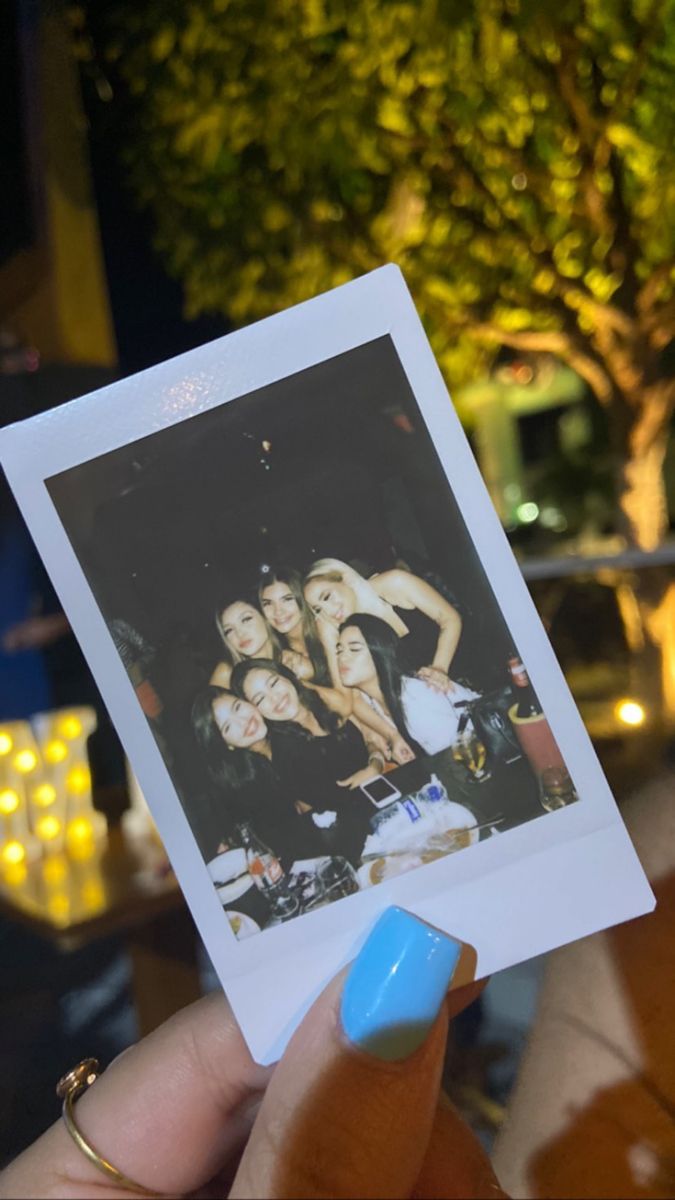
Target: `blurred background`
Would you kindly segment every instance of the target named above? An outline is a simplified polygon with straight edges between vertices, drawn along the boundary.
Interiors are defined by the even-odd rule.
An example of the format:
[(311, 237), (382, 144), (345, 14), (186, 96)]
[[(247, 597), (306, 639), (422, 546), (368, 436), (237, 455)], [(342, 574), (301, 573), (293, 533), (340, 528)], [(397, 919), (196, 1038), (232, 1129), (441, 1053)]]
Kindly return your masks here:
[[(0, 8), (2, 218), (0, 222), (0, 420), (3, 425), (53, 407), (394, 260), (402, 267), (491, 494), (618, 800), (672, 765), (675, 712), (675, 444), (673, 433), (675, 330), (675, 7), (670, 0), (471, 0), (176, 0), (6, 1)], [(0, 1160), (13, 1156), (57, 1115), (54, 1079), (81, 1057), (95, 1052), (105, 1061), (214, 981), (102, 703), (4, 481), (0, 482), (0, 763), (13, 761), (0, 780), (0, 1015), (4, 1087), (0, 1103)], [(499, 1127), (534, 1011), (543, 963), (536, 961), (502, 974), (456, 1028), (447, 1074), (454, 1096), (489, 1143)], [(152, 709), (151, 665), (132, 640), (124, 648), (144, 704)], [(32, 784), (41, 762), (57, 768), (57, 784)], [(32, 805), (31, 822), (20, 827), (21, 808)]]

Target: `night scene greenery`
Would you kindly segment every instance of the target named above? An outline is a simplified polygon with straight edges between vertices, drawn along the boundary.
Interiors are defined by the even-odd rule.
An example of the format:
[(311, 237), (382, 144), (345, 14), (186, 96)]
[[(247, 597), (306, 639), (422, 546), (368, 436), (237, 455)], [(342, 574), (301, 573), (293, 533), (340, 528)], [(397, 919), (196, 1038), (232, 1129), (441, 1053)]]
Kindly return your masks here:
[[(554, 355), (579, 373), (604, 411), (614, 464), (615, 526), (628, 546), (653, 550), (668, 533), (668, 511), (663, 470), (675, 398), (675, 381), (668, 367), (675, 345), (675, 0), (320, 0), (114, 0), (105, 6), (105, 56), (132, 96), (125, 139), (129, 183), (153, 219), (157, 248), (184, 289), (187, 313), (222, 312), (239, 325), (303, 300), (389, 261), (400, 263), (452, 391), (486, 371), (498, 348)], [(664, 579), (652, 596), (641, 597), (644, 637), (663, 643), (666, 594), (675, 592)]]
[(565, 0), (552, 6), (536, 0), (202, 0), (198, 3), (120, 0), (110, 8), (108, 52), (119, 64), (137, 102), (128, 138), (129, 172), (140, 201), (153, 212), (158, 245), (171, 271), (183, 281), (188, 312), (223, 311), (238, 324), (266, 315), (393, 259), (402, 266), (450, 385), (456, 387), (475, 374), (498, 345), (552, 352), (576, 369), (612, 418), (621, 529), (630, 543), (649, 549), (661, 541), (668, 523), (661, 472), (675, 390), (663, 367), (663, 354), (675, 337), (675, 88), (675, 5), (672, 0)]

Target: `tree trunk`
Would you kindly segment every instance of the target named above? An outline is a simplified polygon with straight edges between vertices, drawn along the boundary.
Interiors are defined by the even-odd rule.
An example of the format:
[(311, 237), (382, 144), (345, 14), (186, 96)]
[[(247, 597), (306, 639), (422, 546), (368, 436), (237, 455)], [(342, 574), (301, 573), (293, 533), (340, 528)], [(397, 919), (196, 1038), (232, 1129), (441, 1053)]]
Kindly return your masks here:
[(620, 520), (619, 526), (629, 546), (647, 551), (655, 550), (666, 537), (669, 521), (663, 469), (668, 442), (669, 429), (667, 415), (659, 422), (646, 405), (620, 439), (617, 485)]
[[(630, 405), (623, 401), (615, 429), (617, 433), (617, 497), (619, 512), (619, 527), (629, 547), (649, 551), (656, 549), (666, 538), (669, 524), (668, 509), (663, 470), (668, 441), (672, 385), (670, 381), (655, 387), (639, 398), (632, 396)], [(623, 587), (622, 617), (631, 616), (630, 627), (625, 630), (633, 659), (632, 686), (637, 698), (646, 704), (649, 722), (664, 729), (675, 729), (675, 570), (669, 566), (646, 566), (632, 573), (632, 577)], [(629, 592), (635, 596), (635, 606), (625, 603)], [(641, 630), (636, 629), (635, 612), (639, 614)]]

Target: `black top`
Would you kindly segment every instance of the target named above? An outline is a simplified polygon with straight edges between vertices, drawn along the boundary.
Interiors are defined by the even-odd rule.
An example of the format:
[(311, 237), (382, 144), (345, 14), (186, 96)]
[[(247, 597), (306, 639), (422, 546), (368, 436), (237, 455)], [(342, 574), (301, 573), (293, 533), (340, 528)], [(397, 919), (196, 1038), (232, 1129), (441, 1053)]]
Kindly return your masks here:
[(309, 805), (315, 813), (335, 812), (338, 820), (329, 828), (317, 829), (310, 813), (303, 818), (320, 834), (324, 848), (322, 852), (346, 857), (353, 862), (359, 862), (364, 842), (370, 831), (370, 819), (374, 811), (369, 801), (358, 789), (354, 792), (337, 786), (337, 780), (346, 778), (367, 765), (368, 753), (363, 738), (355, 726), (349, 720), (340, 730), (321, 737), (304, 736), (291, 731), (270, 730), (273, 762), (285, 792)]
[(408, 629), (408, 633), (399, 639), (399, 648), (398, 659), (401, 670), (405, 673), (414, 674), (422, 667), (431, 665), (436, 651), (440, 631), (437, 623), (417, 608), (409, 609), (392, 606), (395, 613)]
[(268, 779), (239, 790), (235, 795), (213, 794), (201, 802), (197, 813), (193, 809), (190, 815), (195, 834), (206, 861), (216, 856), (221, 841), (237, 847), (241, 842), (236, 826), (242, 822), (248, 823), (254, 833), (280, 860), (285, 870), (289, 869), (295, 860), (325, 855), (324, 841), (315, 826), (297, 813), (294, 802), (270, 772)]

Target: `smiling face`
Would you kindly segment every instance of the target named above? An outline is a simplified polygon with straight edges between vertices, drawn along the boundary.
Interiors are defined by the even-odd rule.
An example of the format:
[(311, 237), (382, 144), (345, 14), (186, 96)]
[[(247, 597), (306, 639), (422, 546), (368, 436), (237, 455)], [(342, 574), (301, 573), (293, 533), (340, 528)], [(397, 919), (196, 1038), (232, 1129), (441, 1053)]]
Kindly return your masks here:
[(353, 589), (342, 581), (316, 577), (307, 582), (304, 591), (307, 602), (316, 616), (325, 618), (333, 624), (338, 626), (356, 612), (357, 598)]
[(267, 729), (261, 712), (249, 702), (228, 693), (215, 698), (212, 704), (213, 715), (222, 738), (230, 748), (244, 749), (249, 748), (264, 740), (267, 734)]
[(243, 687), (246, 697), (266, 721), (292, 721), (296, 719), (301, 707), (297, 691), (293, 684), (283, 676), (266, 668), (252, 668), (246, 676)]
[(282, 634), (289, 634), (299, 625), (302, 619), (301, 610), (295, 597), (287, 584), (277, 581), (266, 586), (260, 594), (262, 611), (264, 616), (273, 629)]
[(336, 647), (339, 673), (342, 683), (349, 687), (359, 687), (371, 681), (376, 680), (376, 670), (370, 650), (360, 630), (354, 626), (343, 629)]
[(245, 658), (258, 656), (268, 642), (268, 631), (263, 618), (256, 608), (244, 601), (236, 601), (223, 610), (221, 617), (221, 627), (226, 644), (237, 655)]

